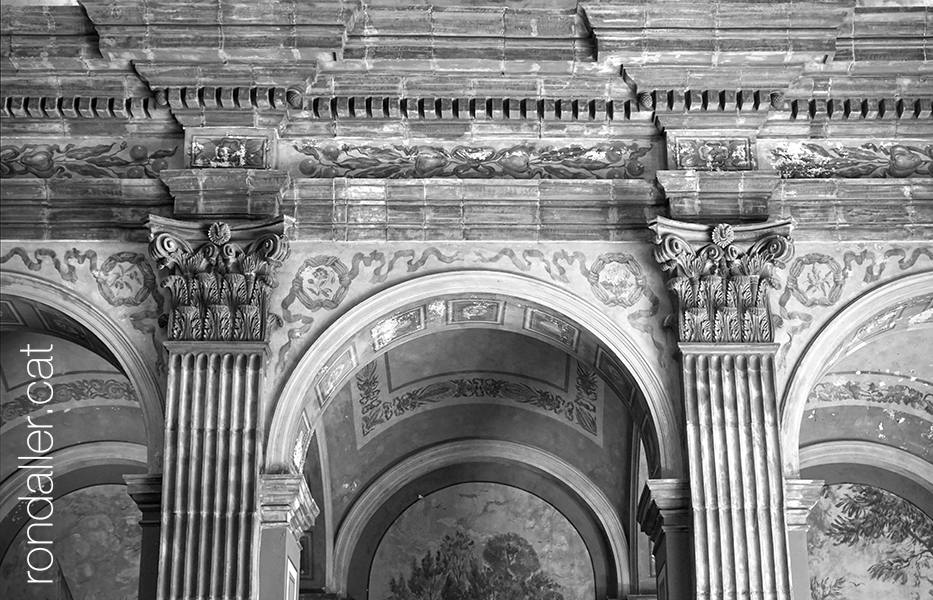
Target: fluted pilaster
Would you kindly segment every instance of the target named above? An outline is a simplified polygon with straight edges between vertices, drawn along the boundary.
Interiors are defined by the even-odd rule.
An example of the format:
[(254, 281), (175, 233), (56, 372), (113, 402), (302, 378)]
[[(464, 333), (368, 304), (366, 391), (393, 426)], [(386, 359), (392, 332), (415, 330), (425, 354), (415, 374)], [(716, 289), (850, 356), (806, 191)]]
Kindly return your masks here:
[(775, 285), (772, 273), (794, 254), (789, 221), (732, 227), (726, 223), (713, 226), (684, 223), (658, 218), (650, 226), (657, 233), (655, 258), (671, 276), (668, 282), (680, 346), (693, 536), (694, 597), (700, 600), (790, 600), (793, 588), (803, 580), (790, 561), (787, 510), (779, 434), (779, 409), (775, 389), (774, 357), (777, 350), (769, 302), (769, 292)]
[(158, 596), (159, 600), (236, 599), (253, 597), (252, 567), (258, 535), (257, 499), (261, 438), (260, 415), (266, 344), (262, 342), (167, 342), (169, 365), (166, 416), (166, 445), (163, 481), (161, 545)]
[(785, 515), (785, 500), (781, 467), (776, 395), (774, 388), (773, 361), (777, 346), (769, 344), (681, 344), (687, 440), (695, 537), (695, 558), (697, 598), (788, 599), (790, 592)]
[(150, 254), (165, 272), (161, 284), (168, 289), (168, 375), (165, 417), (165, 444), (157, 599), (162, 600), (231, 600), (258, 597), (257, 569), (260, 531), (259, 492), (263, 422), (263, 389), (269, 332), (278, 319), (269, 312), (268, 297), (277, 283), (275, 274), (290, 250), (285, 230), (289, 223), (284, 217), (260, 223), (239, 224), (187, 222), (150, 217)]

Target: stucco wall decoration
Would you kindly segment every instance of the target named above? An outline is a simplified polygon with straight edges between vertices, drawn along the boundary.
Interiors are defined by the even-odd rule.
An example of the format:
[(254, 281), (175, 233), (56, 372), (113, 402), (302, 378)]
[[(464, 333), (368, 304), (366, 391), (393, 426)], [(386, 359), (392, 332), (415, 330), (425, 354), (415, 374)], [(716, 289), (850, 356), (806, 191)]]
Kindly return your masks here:
[(589, 555), (580, 536), (565, 518), (551, 506), (528, 492), (500, 484), (468, 483), (449, 487), (419, 500), (396, 520), (383, 538), (374, 558), (370, 578), (370, 600), (425, 600), (439, 598), (522, 600), (590, 600), (596, 595)]
[(874, 600), (880, 598), (899, 598), (919, 600), (933, 596), (933, 519), (897, 495), (882, 489), (865, 485), (842, 484), (825, 486), (820, 499), (809, 515), (808, 549), (811, 578), (811, 595), (814, 600)]
[(150, 151), (146, 145), (140, 144), (131, 145), (125, 141), (86, 146), (50, 144), (0, 145), (0, 178), (23, 177), (50, 178), (58, 177), (65, 178), (81, 177), (104, 178), (159, 178), (159, 172), (172, 166), (170, 160), (177, 154), (178, 146)]
[(295, 150), (309, 157), (299, 163), (299, 172), (307, 177), (402, 178), (452, 177), (458, 178), (567, 179), (592, 179), (599, 178), (620, 179), (642, 177), (647, 167), (639, 159), (646, 157), (652, 149), (651, 145), (644, 146), (637, 143), (588, 146), (571, 145), (564, 147), (540, 146), (524, 144), (501, 148), (481, 146), (458, 146), (451, 148), (439, 146), (367, 146), (351, 144), (329, 144), (321, 146), (311, 142), (294, 145)]

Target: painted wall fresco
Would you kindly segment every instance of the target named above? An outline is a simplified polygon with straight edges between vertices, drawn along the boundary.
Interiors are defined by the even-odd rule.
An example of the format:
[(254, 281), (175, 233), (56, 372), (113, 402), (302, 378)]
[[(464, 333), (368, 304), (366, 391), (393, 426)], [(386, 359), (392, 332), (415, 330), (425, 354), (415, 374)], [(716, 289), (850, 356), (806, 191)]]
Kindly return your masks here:
[[(333, 517), (337, 523), (370, 481), (393, 466), (398, 460), (426, 447), (461, 439), (509, 440), (555, 454), (588, 475), (623, 515), (629, 511), (628, 483), (632, 461), (632, 438), (636, 426), (632, 413), (609, 385), (602, 384), (597, 409), (601, 442), (564, 417), (506, 399), (443, 399), (441, 408), (406, 414), (403, 426), (386, 426), (378, 433), (362, 437), (360, 399), (355, 375), (334, 395), (324, 414)], [(471, 379), (469, 375), (443, 375), (447, 372), (462, 371), (522, 381), (528, 386), (548, 390), (567, 399), (573, 399), (577, 365), (563, 353), (547, 343), (515, 333), (474, 329), (439, 333), (389, 351), (389, 371), (381, 359), (379, 382), (382, 399), (392, 398), (440, 379)], [(393, 417), (389, 424), (396, 423), (400, 417)], [(511, 375), (495, 375), (497, 370)]]
[(840, 484), (825, 486), (820, 499), (809, 517), (808, 547), (811, 582), (812, 600), (875, 600), (881, 598), (902, 598), (906, 600), (921, 600), (933, 597), (933, 520), (911, 504), (891, 492), (865, 485)]
[[(496, 251), (481, 248), (463, 249), (449, 248), (442, 250), (432, 246), (421, 250), (407, 249), (388, 251), (357, 252), (344, 263), (338, 256), (319, 255), (306, 259), (294, 273), (291, 285), (281, 304), (288, 339), (279, 352), (279, 367), (283, 366), (298, 340), (312, 329), (316, 320), (309, 314), (321, 310), (336, 310), (347, 296), (352, 284), (357, 281), (357, 293), (361, 284), (380, 285), (391, 276), (427, 271), (449, 270), (438, 266), (453, 265), (460, 268), (492, 268), (529, 273), (541, 266), (552, 281), (562, 284), (588, 285), (593, 297), (608, 307), (616, 307), (627, 310), (627, 324), (648, 336), (664, 362), (664, 334), (652, 322), (662, 302), (652, 289), (642, 266), (646, 261), (622, 252), (598, 254), (589, 268), (586, 254), (579, 251), (557, 250), (552, 253), (536, 249), (501, 248)], [(372, 268), (372, 274), (366, 282), (363, 272)], [(581, 279), (574, 277), (578, 271)], [(293, 254), (299, 249), (293, 246)]]
[[(95, 249), (79, 249), (60, 244), (50, 247), (4, 246), (0, 266), (5, 270), (27, 272), (69, 287), (95, 303), (118, 321), (126, 322), (137, 332), (148, 338), (148, 349), (141, 343), (137, 346), (144, 354), (149, 352), (157, 373), (164, 376), (166, 370), (161, 343), (165, 326), (159, 323), (164, 313), (164, 296), (157, 285), (154, 269), (145, 254), (126, 250), (126, 244), (101, 244)], [(131, 338), (133, 334), (128, 327), (126, 332)]]
[[(450, 350), (437, 346), (434, 358), (437, 372), (425, 369), (416, 380), (406, 382), (404, 369), (397, 368), (411, 362), (403, 347), (363, 366), (356, 374), (351, 389), (358, 443), (360, 447), (390, 427), (413, 415), (453, 404), (507, 404), (551, 417), (602, 444), (603, 405), (605, 398), (603, 382), (596, 372), (560, 352), (531, 352), (527, 354), (552, 367), (551, 373), (541, 378), (529, 378), (527, 374), (529, 367), (509, 365), (509, 357), (500, 346), (484, 343), (485, 337), (474, 335), (475, 330), (453, 332), (452, 346), (456, 349), (455, 360), (449, 357)], [(510, 338), (520, 349), (524, 340), (518, 337)], [(459, 361), (462, 368), (454, 366)]]
[(808, 340), (846, 301), (891, 278), (922, 270), (928, 270), (933, 260), (933, 249), (929, 246), (880, 248), (876, 246), (852, 248), (843, 252), (820, 245), (798, 245), (796, 254), (783, 274), (784, 283), (783, 290), (777, 302), (776, 335), (775, 341), (782, 344), (777, 356), (779, 371), (785, 371), (802, 350)]
[[(141, 531), (138, 523), (140, 513), (122, 485), (103, 485), (78, 490), (55, 500), (52, 522), (53, 553), (61, 570), (61, 577), (74, 600), (124, 600), (137, 597)], [(49, 591), (48, 586), (26, 584), (26, 532), (25, 527), (17, 536), (0, 565), (0, 597), (21, 600), (47, 600)]]
[(389, 529), (375, 554), (370, 577), (370, 600), (424, 600), (437, 598), (471, 600), (592, 600), (595, 595), (594, 577), (588, 553), (580, 535), (556, 509), (528, 492), (500, 484), (466, 483), (443, 489), (420, 500), (406, 510)]
[(801, 446), (836, 440), (852, 441), (861, 440), (875, 444), (882, 444), (908, 452), (928, 462), (933, 462), (933, 363), (929, 360), (933, 353), (933, 338), (930, 321), (933, 316), (933, 295), (925, 294), (900, 303), (882, 312), (863, 326), (842, 346), (849, 350), (814, 387), (809, 394), (800, 433)]

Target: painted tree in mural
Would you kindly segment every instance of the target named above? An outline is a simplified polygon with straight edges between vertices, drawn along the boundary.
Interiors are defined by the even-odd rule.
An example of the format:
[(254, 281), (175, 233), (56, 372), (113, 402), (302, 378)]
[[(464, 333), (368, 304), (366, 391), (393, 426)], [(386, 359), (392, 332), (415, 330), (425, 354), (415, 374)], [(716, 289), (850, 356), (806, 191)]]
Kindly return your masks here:
[(841, 509), (841, 515), (830, 524), (827, 533), (835, 542), (849, 545), (886, 539), (893, 544), (887, 558), (869, 567), (871, 578), (907, 584), (910, 579), (933, 581), (933, 521), (912, 505), (899, 497), (872, 486), (853, 486), (853, 494), (842, 498), (836, 506)]
[[(825, 534), (825, 540), (837, 545), (856, 547), (884, 547), (882, 558), (867, 568), (871, 579), (918, 587), (923, 583), (933, 584), (933, 520), (911, 504), (898, 496), (872, 486), (852, 485), (835, 497), (835, 518), (816, 524)], [(844, 578), (815, 579), (811, 583), (811, 596), (818, 600), (833, 600), (843, 597)], [(820, 549), (810, 547), (811, 556)], [(824, 487), (824, 496), (832, 492)]]
[(400, 575), (389, 582), (392, 595), (385, 600), (563, 600), (559, 584), (541, 569), (537, 554), (529, 542), (519, 535), (512, 533), (496, 535), (488, 540), (483, 550), (481, 561), (474, 553), (474, 542), (461, 532), (457, 532), (452, 536), (445, 536), (440, 548), (432, 554), (429, 550), (419, 561), (413, 559), (409, 576)]

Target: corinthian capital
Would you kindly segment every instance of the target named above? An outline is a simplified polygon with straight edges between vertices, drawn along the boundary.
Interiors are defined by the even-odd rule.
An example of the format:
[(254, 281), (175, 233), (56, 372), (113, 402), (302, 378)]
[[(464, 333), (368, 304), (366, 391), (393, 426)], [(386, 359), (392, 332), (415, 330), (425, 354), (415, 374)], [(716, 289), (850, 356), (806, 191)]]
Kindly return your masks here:
[(223, 222), (208, 224), (192, 223), (152, 216), (149, 221), (150, 235), (149, 253), (162, 269), (169, 271), (160, 284), (169, 290), (168, 336), (170, 340), (266, 341), (271, 320), (275, 318), (267, 309), (268, 298), (277, 284), (276, 272), (290, 251), (285, 229), (288, 224), (284, 217), (249, 225), (231, 226)]
[(726, 224), (711, 226), (680, 222), (658, 217), (648, 225), (656, 232), (654, 257), (664, 270), (672, 274), (668, 282), (676, 314), (680, 342), (773, 342), (773, 329), (767, 291), (774, 286), (773, 269), (782, 266), (793, 254), (793, 243), (790, 237), (791, 224), (789, 220), (736, 227)]

